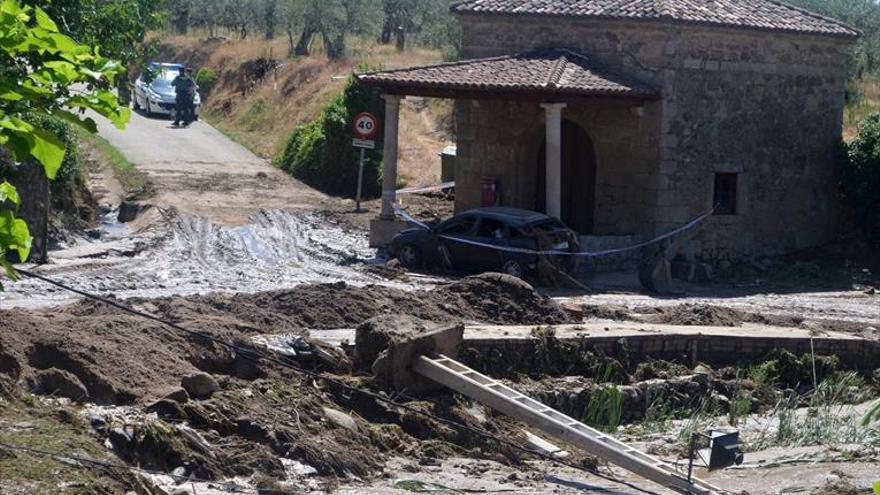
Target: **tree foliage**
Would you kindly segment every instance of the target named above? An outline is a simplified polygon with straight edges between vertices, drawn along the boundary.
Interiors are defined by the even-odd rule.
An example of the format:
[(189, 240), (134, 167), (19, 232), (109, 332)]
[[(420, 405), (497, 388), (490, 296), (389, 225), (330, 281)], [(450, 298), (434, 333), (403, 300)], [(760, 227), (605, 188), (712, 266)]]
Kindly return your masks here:
[(880, 114), (874, 114), (861, 123), (857, 137), (846, 146), (846, 155), (841, 168), (841, 191), (846, 201), (855, 211), (868, 237), (872, 238), (880, 233), (880, 185)]
[[(98, 49), (79, 44), (70, 37), (61, 33), (57, 25), (43, 9), (23, 5), (17, 0), (0, 0), (0, 146), (11, 154), (10, 159), (17, 163), (33, 159), (40, 163), (50, 179), (55, 178), (65, 158), (65, 143), (42, 124), (39, 116), (50, 115), (81, 126), (91, 132), (97, 131), (95, 122), (82, 114), (87, 110), (97, 112), (123, 128), (130, 115), (129, 109), (120, 107), (116, 97), (109, 89), (122, 69), (121, 64), (102, 55)], [(7, 250), (17, 251), (20, 259), (27, 259), (32, 241), (26, 224), (14, 216), (14, 209), (22, 202), (16, 190), (5, 180), (0, 185), (0, 262), (10, 277), (14, 275), (6, 259)]]
[(866, 72), (876, 73), (880, 67), (880, 5), (874, 0), (790, 0), (792, 4), (822, 15), (839, 20), (861, 31), (862, 35), (853, 51), (852, 69), (854, 77), (859, 77)]
[(90, 46), (100, 46), (103, 54), (127, 64), (138, 61), (144, 56), (145, 48), (144, 41), (149, 30), (162, 27), (165, 21), (167, 9), (171, 2), (167, 0), (53, 0), (49, 2), (37, 0), (25, 0), (24, 4), (36, 7), (41, 7), (50, 17), (58, 22), (60, 30), (79, 43)]
[[(358, 113), (370, 111), (382, 121), (384, 116), (382, 102), (373, 91), (363, 88), (352, 76), (341, 95), (332, 100), (313, 122), (296, 128), (290, 137), (278, 164), (283, 169), (304, 182), (326, 193), (350, 197), (356, 194), (359, 152), (352, 146), (351, 124)], [(380, 181), (381, 150), (368, 151), (365, 163), (363, 191), (365, 197), (377, 197), (381, 192)]]
[(439, 48), (454, 47), (457, 42), (457, 26), (449, 12), (449, 0), (187, 0), (179, 0), (172, 12), (172, 25), (177, 26), (185, 20), (188, 25), (207, 29), (212, 37), (222, 31), (234, 33), (245, 39), (254, 32), (259, 32), (268, 39), (281, 32), (288, 38), (291, 55), (305, 55), (309, 53), (315, 39), (321, 36), (327, 57), (336, 58), (344, 55), (348, 38), (357, 35), (373, 38), (387, 44), (395, 37), (401, 49), (409, 39)]

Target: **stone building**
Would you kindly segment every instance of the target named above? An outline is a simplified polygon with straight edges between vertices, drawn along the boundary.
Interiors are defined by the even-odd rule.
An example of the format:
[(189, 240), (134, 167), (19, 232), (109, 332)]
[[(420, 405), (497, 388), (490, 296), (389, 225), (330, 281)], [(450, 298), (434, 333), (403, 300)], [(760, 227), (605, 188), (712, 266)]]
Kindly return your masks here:
[[(456, 211), (482, 206), (485, 184), (496, 184), (496, 203), (542, 211), (558, 216), (583, 235), (585, 246), (635, 242), (675, 228), (717, 205), (717, 210), (682, 247), (688, 257), (712, 260), (787, 252), (827, 242), (833, 236), (836, 199), (835, 150), (841, 134), (849, 49), (859, 33), (837, 21), (773, 0), (465, 0), (451, 7), (462, 25), (461, 62), (370, 73), (359, 76), (362, 83), (383, 90), (387, 109), (385, 184), (396, 184), (397, 117), (401, 98), (408, 96), (455, 98), (457, 130)], [(375, 222), (374, 237), (381, 237), (383, 227), (390, 229), (392, 191), (385, 191), (382, 222)]]

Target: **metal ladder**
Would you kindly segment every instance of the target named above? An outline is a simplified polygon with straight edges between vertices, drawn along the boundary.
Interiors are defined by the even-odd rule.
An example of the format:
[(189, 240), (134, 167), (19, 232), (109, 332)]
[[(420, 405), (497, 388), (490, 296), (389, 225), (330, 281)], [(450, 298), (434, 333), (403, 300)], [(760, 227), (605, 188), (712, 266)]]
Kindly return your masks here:
[(421, 375), (541, 430), (547, 434), (580, 448), (609, 462), (663, 486), (685, 494), (709, 495), (723, 493), (721, 489), (695, 478), (690, 481), (672, 465), (640, 451), (545, 405), (517, 391), (450, 358), (440, 354), (432, 356), (418, 356), (412, 366), (413, 371)]

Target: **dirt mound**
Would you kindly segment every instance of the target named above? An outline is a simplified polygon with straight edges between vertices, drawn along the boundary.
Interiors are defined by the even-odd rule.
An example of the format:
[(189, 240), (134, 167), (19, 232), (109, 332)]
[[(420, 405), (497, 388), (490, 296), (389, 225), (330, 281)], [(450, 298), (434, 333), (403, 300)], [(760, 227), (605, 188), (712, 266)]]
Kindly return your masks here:
[(653, 323), (696, 326), (739, 327), (746, 319), (745, 315), (734, 309), (708, 305), (686, 304), (667, 308), (652, 308), (654, 314), (644, 318), (645, 322)]
[[(251, 294), (225, 294), (133, 300), (127, 302), (151, 313), (231, 343), (247, 344), (249, 337), (258, 334), (296, 333), (308, 329), (353, 328), (365, 321), (380, 315), (405, 315), (432, 322), (465, 321), (500, 324), (509, 323), (532, 324), (562, 323), (568, 319), (555, 302), (539, 294), (530, 285), (499, 273), (468, 278), (432, 291), (410, 292), (382, 286), (355, 287), (344, 283), (304, 285), (290, 290)], [(0, 312), (5, 328), (0, 337), (0, 372), (38, 384), (37, 374), (55, 368), (74, 375), (88, 391), (87, 401), (101, 404), (125, 404), (156, 397), (171, 386), (179, 385), (181, 377), (199, 370), (249, 377), (253, 374), (228, 350), (195, 337), (184, 335), (165, 326), (94, 302), (81, 302), (63, 309), (40, 312), (18, 311)]]
[(439, 298), (446, 309), (467, 319), (496, 324), (521, 324), (530, 325), (567, 323), (572, 321), (571, 317), (563, 311), (557, 303), (549, 298), (540, 294), (530, 285), (520, 279), (508, 275), (496, 273), (489, 273), (465, 278), (458, 282), (429, 293), (436, 299)]
[(548, 324), (568, 322), (569, 318), (553, 300), (541, 295), (525, 282), (502, 274), (487, 274), (467, 278), (431, 291), (408, 291), (382, 286), (357, 287), (342, 283), (302, 285), (293, 289), (252, 294), (215, 294), (204, 296), (177, 297), (139, 302), (145, 307), (176, 321), (183, 321), (215, 323), (245, 333), (286, 333), (306, 329), (330, 329), (353, 328), (367, 320), (384, 314), (405, 315), (428, 321), (467, 321), (495, 324)]

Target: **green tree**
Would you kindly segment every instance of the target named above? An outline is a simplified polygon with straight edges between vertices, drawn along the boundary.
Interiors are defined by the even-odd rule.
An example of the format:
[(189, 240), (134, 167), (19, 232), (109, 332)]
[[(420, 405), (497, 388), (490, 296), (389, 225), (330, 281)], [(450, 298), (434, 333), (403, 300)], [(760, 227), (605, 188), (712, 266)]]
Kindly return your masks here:
[[(333, 99), (313, 122), (296, 128), (290, 137), (283, 153), (279, 159), (278, 166), (302, 181), (326, 193), (350, 197), (355, 195), (357, 182), (358, 162), (358, 152), (351, 145), (352, 134), (351, 123), (359, 112), (370, 111), (382, 121), (384, 117), (382, 102), (373, 91), (363, 87), (352, 77), (348, 82), (342, 94)], [(381, 150), (369, 151), (365, 165), (363, 191), (365, 197), (376, 197), (381, 193), (380, 178)]]
[(874, 0), (790, 0), (792, 4), (822, 15), (833, 18), (857, 28), (862, 34), (852, 53), (852, 71), (854, 77), (859, 77), (866, 72), (876, 72), (880, 67), (880, 5)]
[(841, 167), (841, 192), (845, 200), (855, 211), (867, 237), (872, 238), (880, 232), (880, 183), (880, 114), (873, 114), (860, 124), (858, 136), (847, 146), (847, 152)]
[[(81, 126), (91, 132), (97, 132), (95, 121), (82, 113), (89, 109), (106, 117), (122, 128), (130, 117), (130, 111), (120, 106), (116, 97), (109, 89), (123, 68), (120, 63), (103, 56), (98, 49), (79, 44), (69, 36), (62, 34), (50, 16), (40, 8), (23, 5), (17, 0), (1, 0), (0, 5), (0, 146), (11, 154), (10, 159), (19, 163), (33, 159), (40, 163), (50, 179), (55, 177), (64, 160), (66, 146), (52, 132), (28, 121), (28, 115), (51, 115)], [(8, 276), (14, 278), (15, 274), (5, 257), (8, 251), (16, 251), (20, 259), (28, 259), (31, 239), (26, 223), (15, 217), (14, 211), (21, 199), (14, 187), (4, 180), (0, 185), (0, 263)]]

